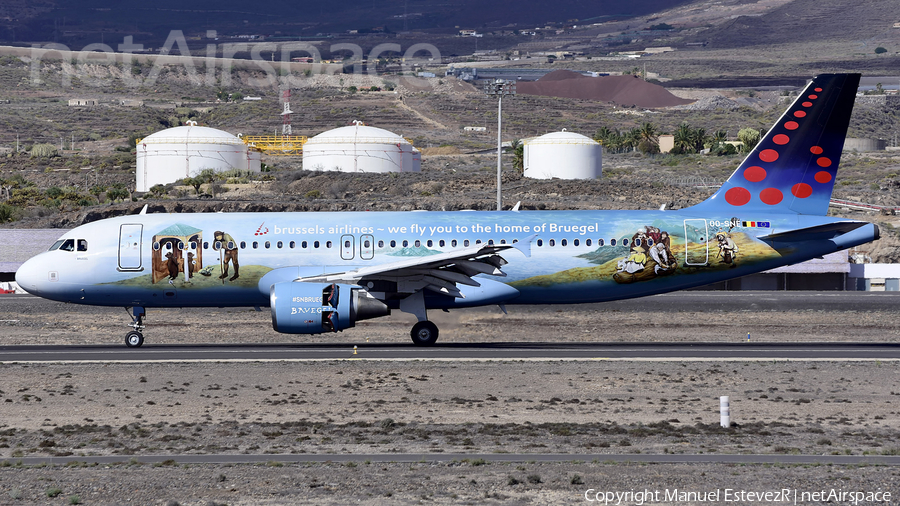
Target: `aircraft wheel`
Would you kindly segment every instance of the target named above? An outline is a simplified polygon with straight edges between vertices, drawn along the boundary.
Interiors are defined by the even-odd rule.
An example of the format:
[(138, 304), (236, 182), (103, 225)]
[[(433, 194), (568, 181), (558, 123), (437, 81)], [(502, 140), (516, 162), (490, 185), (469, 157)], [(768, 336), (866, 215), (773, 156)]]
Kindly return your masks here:
[(411, 333), (411, 337), (414, 344), (418, 346), (428, 346), (432, 345), (437, 341), (439, 332), (436, 325), (430, 321), (418, 321), (413, 327)]
[(143, 344), (144, 340), (143, 335), (139, 332), (135, 331), (131, 331), (126, 334), (125, 342), (127, 347), (139, 347)]

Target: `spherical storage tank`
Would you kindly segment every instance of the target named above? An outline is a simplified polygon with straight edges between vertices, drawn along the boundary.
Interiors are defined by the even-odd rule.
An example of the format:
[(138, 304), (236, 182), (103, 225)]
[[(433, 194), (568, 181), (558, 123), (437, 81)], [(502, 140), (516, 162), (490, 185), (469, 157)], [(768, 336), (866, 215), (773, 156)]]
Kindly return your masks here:
[(595, 179), (600, 177), (602, 173), (602, 145), (585, 135), (564, 131), (551, 133), (524, 141), (524, 176), (537, 179)]
[(157, 184), (166, 184), (188, 177), (196, 177), (202, 170), (211, 169), (218, 173), (238, 169), (260, 173), (260, 152), (251, 149), (239, 138), (227, 132), (191, 123), (187, 125), (167, 129), (150, 135), (141, 140), (137, 147), (136, 191), (145, 192)]
[(314, 171), (367, 172), (419, 172), (421, 168), (421, 153), (403, 137), (386, 130), (365, 125), (357, 121), (352, 125), (338, 128), (318, 134), (307, 141), (303, 148), (303, 169)]

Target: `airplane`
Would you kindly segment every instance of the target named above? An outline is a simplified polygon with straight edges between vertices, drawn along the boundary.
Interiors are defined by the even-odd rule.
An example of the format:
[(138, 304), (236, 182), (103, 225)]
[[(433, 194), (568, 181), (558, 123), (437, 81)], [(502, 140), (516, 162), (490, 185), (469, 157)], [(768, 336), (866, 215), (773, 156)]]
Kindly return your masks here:
[(723, 185), (708, 200), (681, 210), (518, 211), (513, 211), (248, 213), (146, 214), (122, 216), (82, 225), (64, 234), (49, 250), (30, 259), (16, 272), (16, 283), (33, 295), (68, 303), (130, 308), (132, 330), (125, 335), (126, 346), (139, 348), (144, 342), (146, 308), (211, 307), (270, 307), (274, 331), (290, 334), (314, 334), (344, 331), (364, 320), (386, 316), (396, 309), (416, 316), (410, 335), (415, 345), (434, 345), (440, 332), (426, 312), (487, 305), (507, 305), (592, 303), (647, 296), (709, 284), (819, 257), (879, 239), (879, 228), (872, 223), (826, 216), (861, 74), (824, 74), (813, 79)]

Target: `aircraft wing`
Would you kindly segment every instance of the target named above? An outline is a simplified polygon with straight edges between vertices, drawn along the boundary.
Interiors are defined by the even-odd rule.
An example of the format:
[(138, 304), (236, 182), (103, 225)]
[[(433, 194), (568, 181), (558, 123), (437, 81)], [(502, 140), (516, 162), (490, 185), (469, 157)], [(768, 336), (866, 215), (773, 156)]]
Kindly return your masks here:
[(366, 286), (368, 282), (385, 281), (396, 283), (396, 293), (414, 293), (423, 289), (450, 296), (465, 298), (457, 287), (457, 283), (477, 287), (482, 285), (473, 277), (479, 274), (486, 274), (494, 276), (507, 276), (501, 269), (508, 262), (498, 253), (516, 248), (529, 258), (531, 254), (531, 243), (537, 235), (532, 235), (525, 239), (511, 244), (480, 244), (439, 254), (405, 259), (389, 263), (343, 271), (299, 278), (296, 282), (349, 283)]

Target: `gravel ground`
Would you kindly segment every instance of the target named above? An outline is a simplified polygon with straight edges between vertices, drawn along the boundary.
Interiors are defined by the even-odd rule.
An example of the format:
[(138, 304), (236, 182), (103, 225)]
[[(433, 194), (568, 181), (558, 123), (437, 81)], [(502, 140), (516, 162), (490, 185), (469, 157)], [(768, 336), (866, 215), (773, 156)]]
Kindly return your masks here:
[[(501, 453), (626, 454), (897, 454), (900, 384), (894, 362), (624, 362), (602, 361), (395, 362), (359, 361), (286, 363), (0, 364), (0, 504), (332, 504), (489, 503), (536, 504), (584, 503), (587, 489), (621, 492), (651, 490), (764, 492), (783, 488), (800, 494), (826, 490), (899, 493), (897, 469), (887, 466), (788, 466), (685, 464), (615, 464), (607, 462), (493, 463), (472, 459), (443, 463), (398, 463), (210, 465), (138, 464), (130, 455), (225, 454)], [(900, 319), (889, 309), (830, 311), (748, 311), (644, 312), (639, 305), (620, 304), (605, 312), (592, 305), (562, 314), (550, 307), (516, 308), (506, 317), (489, 310), (452, 312), (439, 322), (447, 342), (482, 341), (515, 332), (517, 341), (572, 340), (573, 330), (589, 325), (607, 328), (602, 340), (724, 340), (722, 326), (737, 335), (750, 328), (780, 341), (846, 340), (854, 328), (861, 340), (890, 340), (897, 335)], [(2, 344), (25, 343), (118, 343), (127, 317), (122, 310), (35, 304), (30, 311), (0, 310), (1, 326)], [(223, 341), (282, 342), (294, 339), (270, 331), (267, 313), (214, 309), (151, 312), (147, 335), (151, 343), (221, 342), (223, 328), (231, 330)], [(339, 336), (351, 342), (405, 342), (408, 324), (401, 315), (357, 328)], [(122, 455), (121, 465), (20, 466), (20, 457)], [(719, 428), (718, 396), (730, 395), (733, 428)], [(574, 339), (596, 340), (596, 334), (575, 335)], [(644, 503), (703, 502), (662, 500)]]

